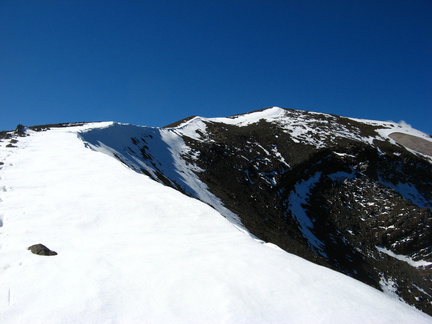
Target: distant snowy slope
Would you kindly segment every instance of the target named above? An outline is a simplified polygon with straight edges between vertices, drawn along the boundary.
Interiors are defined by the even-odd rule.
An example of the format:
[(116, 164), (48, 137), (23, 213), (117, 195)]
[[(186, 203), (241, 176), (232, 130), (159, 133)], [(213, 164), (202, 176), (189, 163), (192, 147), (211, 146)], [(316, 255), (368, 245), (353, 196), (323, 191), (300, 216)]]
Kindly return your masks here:
[[(344, 275), (316, 265), (257, 240), (239, 230), (211, 207), (125, 167), (117, 160), (86, 148), (78, 133), (90, 128), (101, 129), (111, 123), (58, 128), (40, 132), (29, 132), (30, 136), (20, 137), (13, 147), (6, 147), (6, 141), (0, 142), (0, 220), (0, 318), (2, 323), (253, 323), (432, 323), (432, 318), (399, 301)], [(57, 252), (56, 256), (40, 256), (30, 253), (26, 247), (40, 242)]]
[[(262, 120), (279, 125), (286, 133), (290, 134), (295, 142), (313, 145), (318, 148), (322, 148), (328, 145), (329, 135), (331, 134), (333, 139), (342, 138), (346, 138), (373, 144), (374, 139), (379, 138), (393, 140), (391, 134), (398, 133), (415, 137), (421, 140), (423, 145), (427, 145), (430, 149), (432, 146), (432, 137), (418, 130), (414, 129), (409, 125), (403, 122), (399, 123), (342, 117), (323, 113), (308, 112), (297, 110), (287, 109), (276, 107), (273, 107), (248, 113), (229, 117), (211, 118), (195, 117), (174, 128), (181, 134), (198, 139), (200, 138), (199, 134), (205, 133), (206, 127), (205, 122), (219, 123), (244, 127), (256, 123)], [(361, 134), (359, 129), (352, 131), (356, 128), (351, 127), (350, 121), (375, 127), (375, 131), (367, 135)], [(406, 145), (406, 142), (400, 141), (399, 144)], [(341, 123), (341, 118), (346, 123)], [(408, 145), (407, 148), (413, 148)]]

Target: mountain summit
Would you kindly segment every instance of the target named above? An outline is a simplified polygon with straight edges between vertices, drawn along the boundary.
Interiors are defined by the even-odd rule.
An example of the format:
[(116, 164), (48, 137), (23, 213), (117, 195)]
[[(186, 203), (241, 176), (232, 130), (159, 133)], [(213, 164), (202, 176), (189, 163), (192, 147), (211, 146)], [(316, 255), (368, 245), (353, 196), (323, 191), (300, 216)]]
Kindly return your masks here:
[[(338, 323), (353, 322), (432, 322), (431, 318), (398, 301), (399, 299), (432, 316), (432, 213), (431, 137), (403, 124), (355, 119), (325, 114), (278, 108), (267, 109), (224, 118), (191, 117), (161, 129), (108, 122), (19, 127), (15, 132), (2, 132), (0, 160), (1, 193), (0, 198), (0, 315), (9, 323), (29, 321), (44, 323), (69, 321), (102, 322), (213, 322), (217, 323), (308, 322)], [(26, 248), (41, 243), (56, 251), (56, 255), (43, 256), (30, 253)]]

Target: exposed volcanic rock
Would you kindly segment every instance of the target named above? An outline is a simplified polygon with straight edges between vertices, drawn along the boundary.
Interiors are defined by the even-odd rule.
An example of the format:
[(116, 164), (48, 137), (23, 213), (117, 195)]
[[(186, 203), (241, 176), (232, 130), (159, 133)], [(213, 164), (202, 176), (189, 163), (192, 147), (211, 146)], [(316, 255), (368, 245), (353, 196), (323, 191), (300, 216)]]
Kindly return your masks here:
[(51, 250), (44, 245), (39, 243), (40, 244), (36, 244), (29, 247), (28, 248), (33, 254), (47, 256), (52, 256), (57, 255), (57, 252)]
[[(240, 221), (248, 231), (263, 241), (274, 243), (286, 251), (341, 272), (394, 295), (432, 315), (432, 176), (431, 159), (421, 147), (428, 147), (432, 141), (426, 135), (409, 131), (398, 124), (358, 120), (331, 115), (276, 108), (272, 108), (248, 114), (211, 119), (192, 117), (176, 123), (165, 129), (143, 128), (132, 129), (113, 124), (110, 140), (105, 139), (104, 147), (111, 147), (114, 156), (133, 169), (146, 174), (156, 180), (212, 205), (228, 218)], [(83, 139), (94, 149), (100, 148), (103, 129), (82, 134)], [(417, 146), (404, 142), (407, 138)]]
[(395, 133), (390, 134), (389, 137), (390, 137), (399, 143), (408, 147), (414, 150), (427, 155), (432, 156), (432, 142), (418, 137), (407, 134), (395, 132)]

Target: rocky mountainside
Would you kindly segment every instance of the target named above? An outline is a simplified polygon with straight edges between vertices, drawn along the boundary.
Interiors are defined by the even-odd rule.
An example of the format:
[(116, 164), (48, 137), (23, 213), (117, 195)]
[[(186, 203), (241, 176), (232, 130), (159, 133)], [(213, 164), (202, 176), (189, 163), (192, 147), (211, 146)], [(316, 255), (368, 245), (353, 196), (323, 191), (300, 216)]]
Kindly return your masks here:
[(209, 204), (241, 229), (266, 242), (270, 242), (289, 252), (357, 279), (398, 298), (432, 316), (432, 176), (431, 137), (402, 124), (354, 119), (325, 114), (278, 108), (270, 108), (245, 114), (224, 118), (191, 117), (163, 128), (152, 128), (113, 123), (107, 127), (91, 129), (79, 134), (89, 148), (109, 154), (137, 172), (145, 174), (155, 180)]

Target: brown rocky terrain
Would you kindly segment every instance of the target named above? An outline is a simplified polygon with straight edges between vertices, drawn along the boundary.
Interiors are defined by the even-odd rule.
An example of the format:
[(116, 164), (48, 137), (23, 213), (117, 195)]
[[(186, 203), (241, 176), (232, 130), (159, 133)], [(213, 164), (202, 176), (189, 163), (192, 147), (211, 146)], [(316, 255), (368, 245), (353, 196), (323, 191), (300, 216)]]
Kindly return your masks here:
[(416, 151), (427, 155), (432, 156), (432, 139), (429, 141), (419, 137), (407, 134), (396, 132), (389, 135), (389, 137), (393, 139), (397, 142), (407, 147)]

